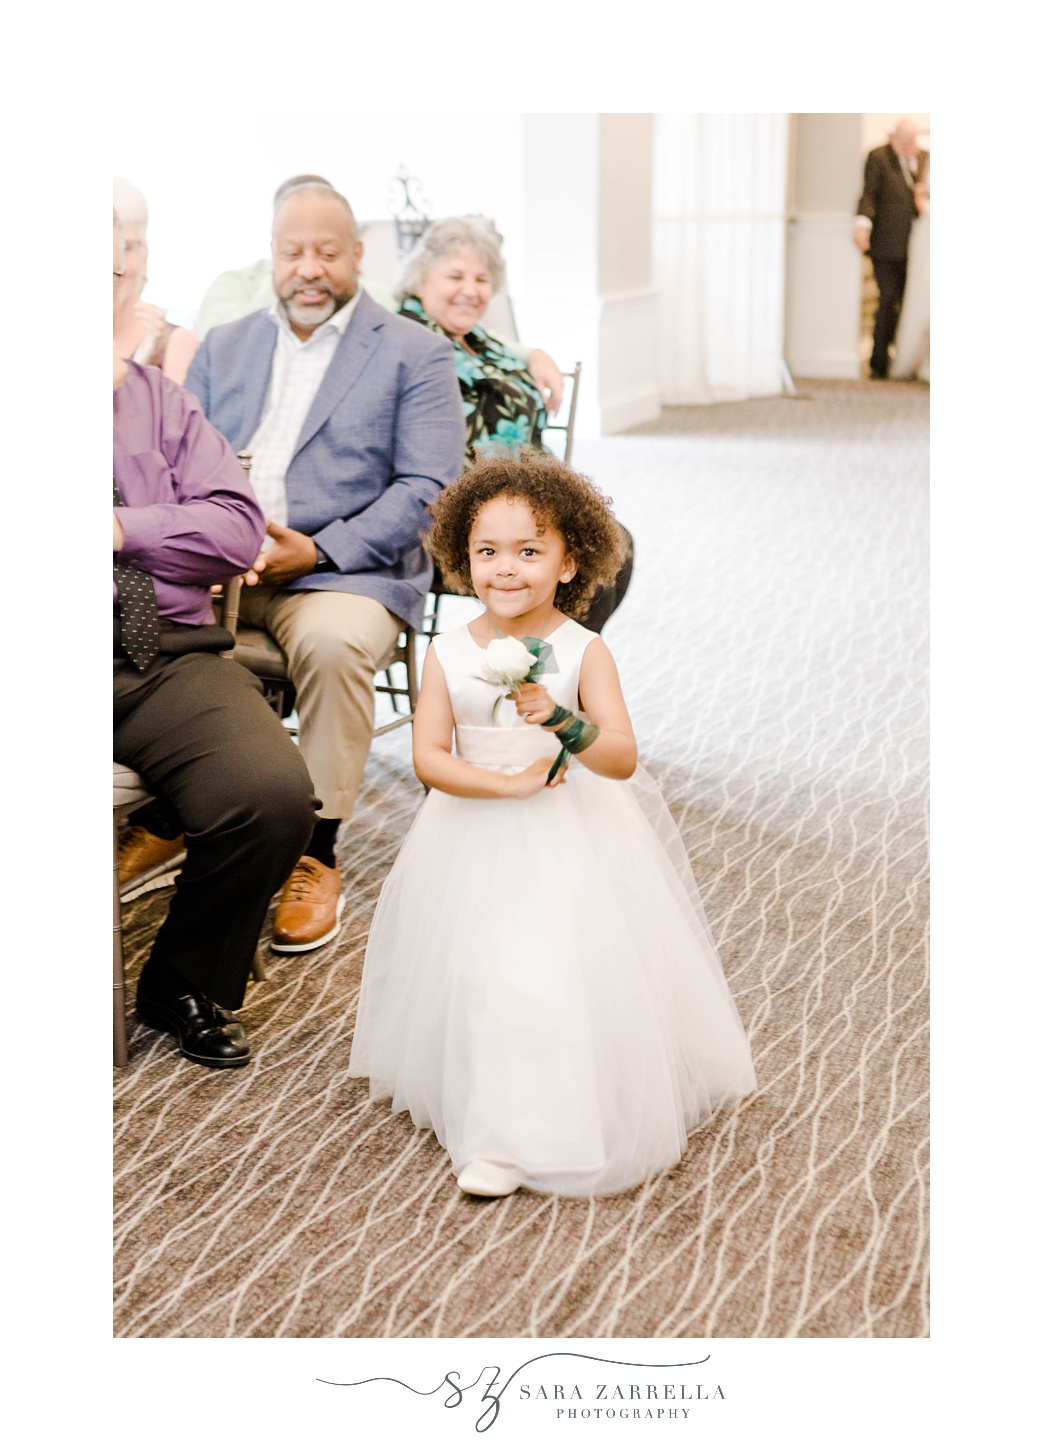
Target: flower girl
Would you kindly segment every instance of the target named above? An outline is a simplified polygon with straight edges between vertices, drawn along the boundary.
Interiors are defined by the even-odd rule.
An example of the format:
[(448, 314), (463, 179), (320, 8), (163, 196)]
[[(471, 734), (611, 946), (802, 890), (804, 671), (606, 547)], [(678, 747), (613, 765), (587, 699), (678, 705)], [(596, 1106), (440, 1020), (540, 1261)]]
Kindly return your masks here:
[(719, 1103), (738, 1099), (756, 1088), (750, 1050), (716, 953), (680, 836), (652, 779), (638, 766), (635, 740), (612, 656), (602, 639), (578, 623), (593, 592), (619, 568), (619, 539), (606, 501), (593, 485), (548, 454), (483, 457), (438, 499), (428, 545), (450, 586), (478, 597), (486, 612), (469, 625), (432, 639), (412, 732), (415, 770), (430, 792), (380, 893), (367, 951), (349, 1073), (370, 1078), (369, 1093), (435, 1130), (464, 1192), (491, 1197), (528, 1189), (581, 1196), (624, 1190), (679, 1160), (689, 1131)]

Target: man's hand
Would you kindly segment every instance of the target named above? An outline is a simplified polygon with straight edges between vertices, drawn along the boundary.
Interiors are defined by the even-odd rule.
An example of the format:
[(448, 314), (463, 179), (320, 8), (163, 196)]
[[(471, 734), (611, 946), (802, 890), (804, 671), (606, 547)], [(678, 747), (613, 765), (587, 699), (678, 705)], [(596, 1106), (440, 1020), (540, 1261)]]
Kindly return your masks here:
[(563, 392), (563, 377), (553, 359), (543, 350), (533, 348), (528, 363), (528, 368), (546, 402), (550, 413), (555, 414), (561, 404)]
[(854, 240), (856, 245), (862, 253), (868, 252), (870, 240), (870, 232), (865, 228), (860, 226), (855, 228), (854, 233)]
[(139, 301), (135, 306), (135, 315), (146, 331), (139, 347), (147, 343), (149, 348), (146, 361), (151, 364), (158, 364), (162, 358), (166, 341), (169, 335), (170, 329), (163, 310), (154, 304)]
[(556, 703), (542, 686), (534, 682), (523, 682), (507, 697), (515, 704), (519, 714), (528, 724), (541, 725), (553, 714)]
[(127, 376), (128, 368), (124, 359), (116, 352), (114, 347), (113, 358), (113, 391), (115, 392), (121, 385)]
[(277, 586), (301, 577), (313, 571), (317, 560), (316, 546), (311, 537), (268, 520), (266, 532), (273, 541), (272, 545), (259, 556), (252, 569), (245, 574), (244, 581), (248, 584), (256, 583), (258, 574), (263, 571), (265, 582)]
[(113, 512), (113, 553), (119, 552), (122, 549), (124, 540), (124, 533), (119, 519), (117, 515)]

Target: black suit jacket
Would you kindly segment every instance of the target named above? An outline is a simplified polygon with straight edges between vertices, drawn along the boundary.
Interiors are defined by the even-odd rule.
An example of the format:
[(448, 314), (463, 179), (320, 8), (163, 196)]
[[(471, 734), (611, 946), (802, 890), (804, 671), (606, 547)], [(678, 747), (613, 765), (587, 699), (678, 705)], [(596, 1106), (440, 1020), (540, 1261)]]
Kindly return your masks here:
[[(873, 222), (869, 248), (870, 256), (879, 260), (904, 260), (907, 255), (910, 230), (917, 214), (913, 192), (906, 181), (899, 158), (889, 143), (870, 151), (866, 159), (863, 190), (857, 209), (858, 214), (866, 217)], [(914, 179), (918, 180), (923, 170), (927, 154), (921, 151), (910, 161)]]

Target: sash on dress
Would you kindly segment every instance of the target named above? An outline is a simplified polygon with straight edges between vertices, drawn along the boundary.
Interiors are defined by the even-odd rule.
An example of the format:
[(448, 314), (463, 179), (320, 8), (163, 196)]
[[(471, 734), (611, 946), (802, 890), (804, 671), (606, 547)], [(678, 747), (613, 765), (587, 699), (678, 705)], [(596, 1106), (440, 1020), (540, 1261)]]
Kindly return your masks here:
[(467, 726), (456, 724), (456, 744), (458, 756), (472, 764), (501, 771), (520, 771), (536, 762), (557, 755), (558, 744), (552, 734), (538, 726), (525, 724), (510, 728)]

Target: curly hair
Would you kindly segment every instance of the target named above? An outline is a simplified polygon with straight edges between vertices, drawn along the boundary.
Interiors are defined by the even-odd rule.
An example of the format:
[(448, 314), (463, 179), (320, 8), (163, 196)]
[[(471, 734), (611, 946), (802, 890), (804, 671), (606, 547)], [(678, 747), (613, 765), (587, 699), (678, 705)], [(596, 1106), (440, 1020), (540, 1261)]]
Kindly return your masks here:
[(505, 266), (501, 251), (501, 237), (484, 218), (460, 216), (443, 219), (430, 224), (403, 261), (399, 278), (393, 290), (396, 300), (401, 301), (408, 296), (418, 296), (431, 270), (441, 258), (458, 253), (466, 248), (477, 253), (489, 271), (493, 293), (501, 291), (505, 278)]
[(577, 572), (569, 582), (557, 584), (554, 606), (572, 618), (583, 619), (598, 588), (613, 582), (626, 556), (622, 536), (609, 507), (610, 501), (589, 479), (566, 466), (553, 455), (525, 447), (516, 455), (492, 452), (483, 454), (428, 508), (435, 520), (423, 543), (438, 565), (446, 584), (457, 593), (475, 595), (470, 571), (469, 540), (478, 512), (487, 503), (499, 497), (524, 499), (540, 528), (554, 527), (564, 541), (566, 552), (576, 562)]

